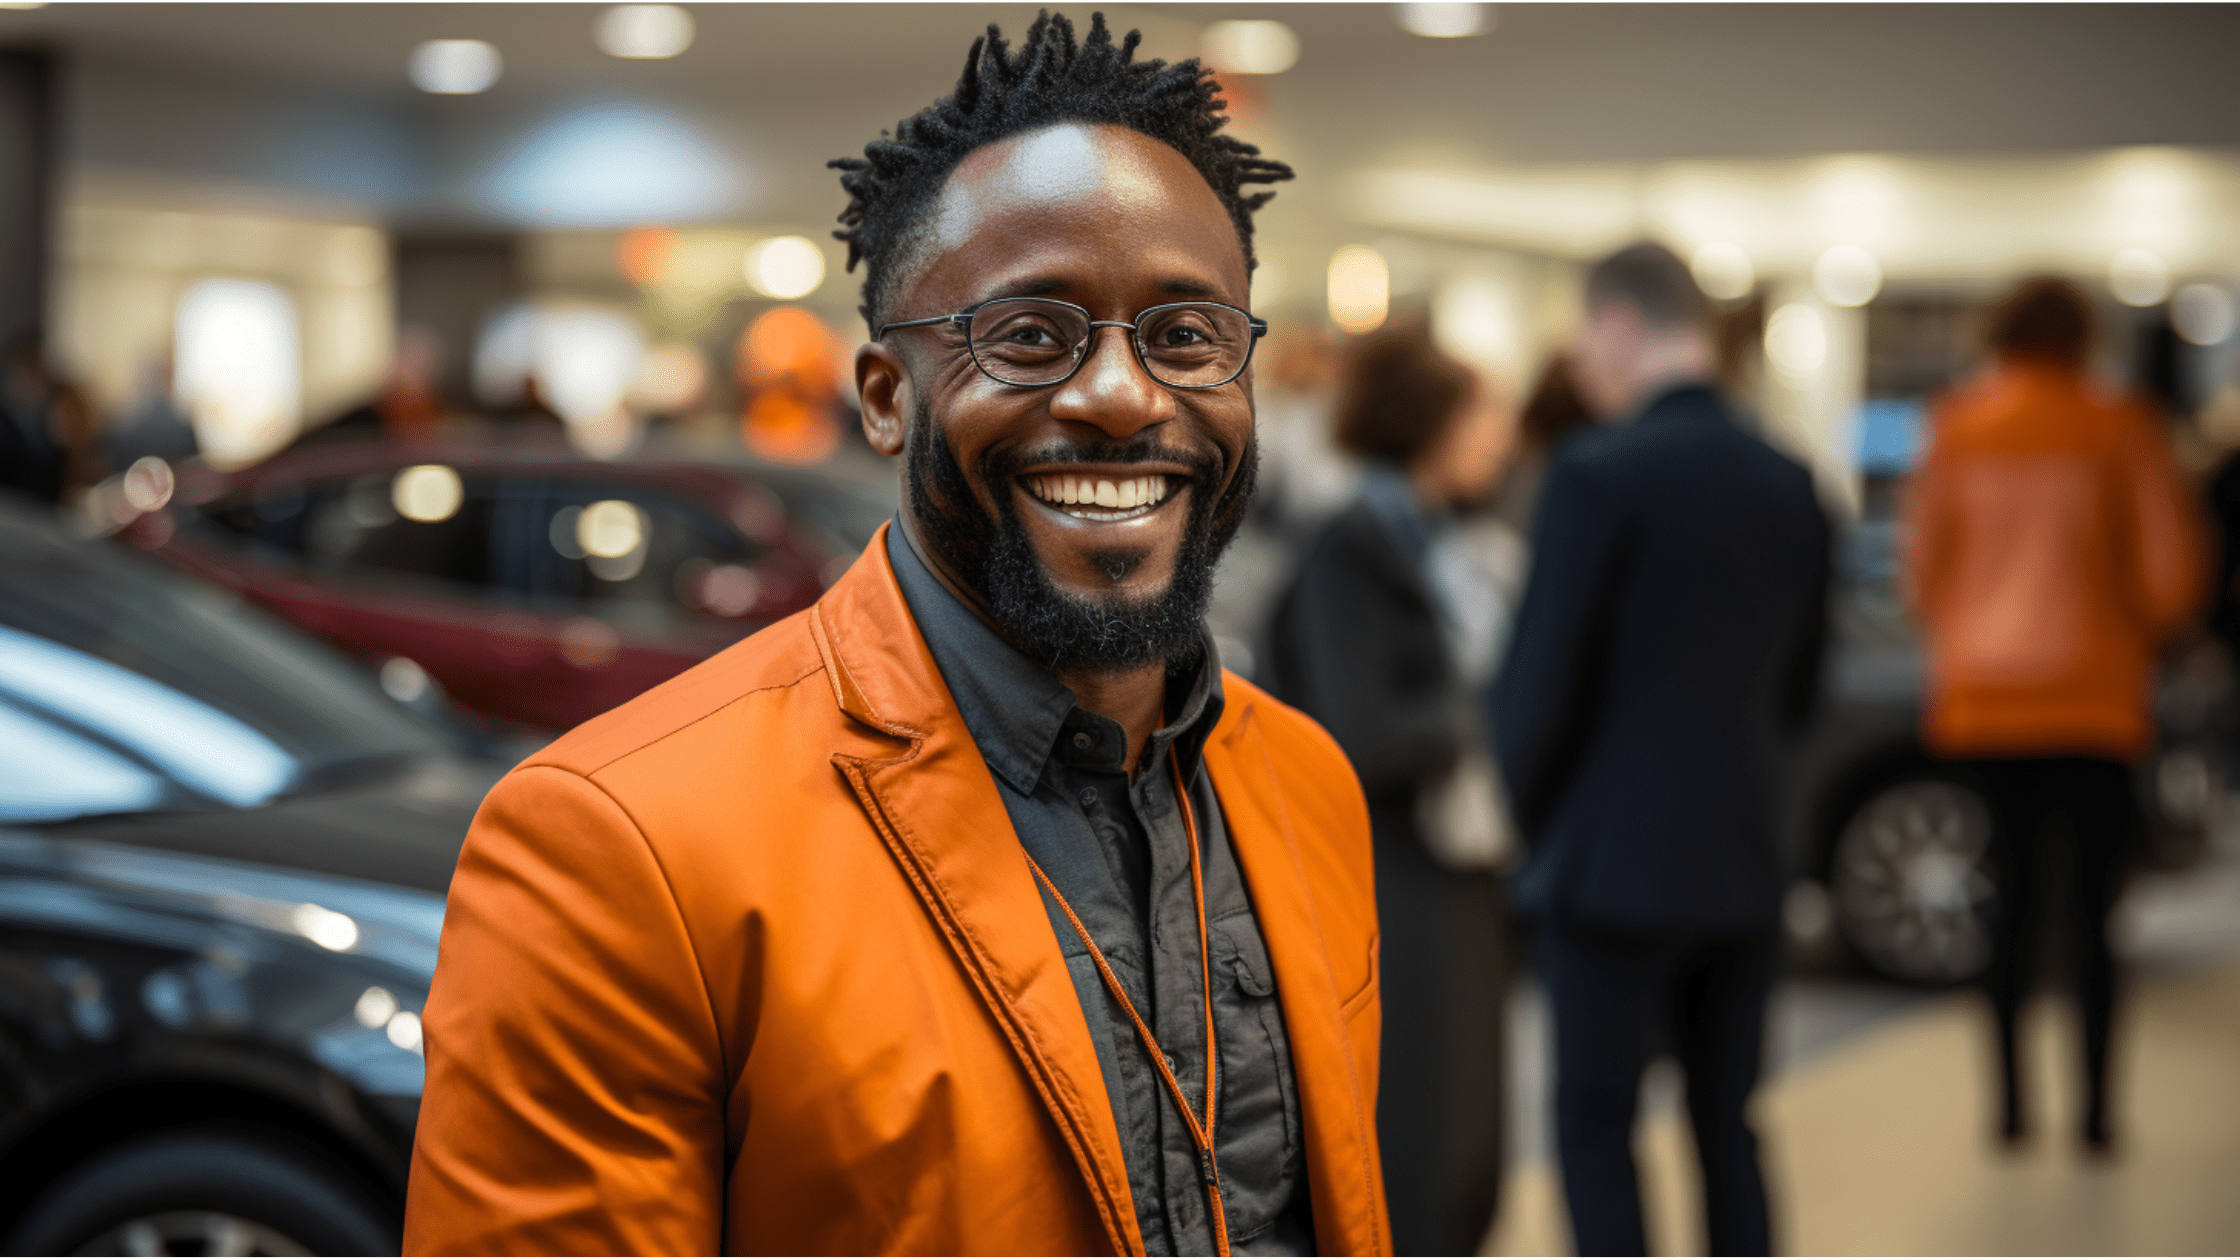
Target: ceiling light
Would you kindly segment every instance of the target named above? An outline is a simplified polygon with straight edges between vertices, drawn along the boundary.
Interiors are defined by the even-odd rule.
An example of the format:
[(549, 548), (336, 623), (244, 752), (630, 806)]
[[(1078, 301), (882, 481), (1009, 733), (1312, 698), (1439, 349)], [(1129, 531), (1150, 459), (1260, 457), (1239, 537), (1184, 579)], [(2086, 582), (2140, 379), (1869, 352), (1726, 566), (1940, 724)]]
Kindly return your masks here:
[(2194, 283), (2180, 288), (2172, 298), (2170, 315), (2173, 328), (2181, 338), (2195, 345), (2210, 346), (2222, 343), (2234, 333), (2236, 321), (2235, 304), (2230, 294), (2222, 287), (2206, 283)]
[(1220, 72), (1245, 75), (1270, 75), (1280, 73), (1295, 65), (1300, 55), (1300, 44), (1296, 34), (1286, 23), (1270, 20), (1225, 20), (1212, 23), (1206, 28), (1201, 41), (1201, 50), (1205, 60)]
[(688, 11), (678, 6), (669, 4), (620, 4), (607, 9), (597, 23), (595, 35), (599, 47), (611, 56), (627, 59), (663, 59), (676, 56), (687, 50), (694, 40), (696, 23)]
[(413, 50), (407, 64), (408, 77), (417, 88), (431, 94), (462, 95), (482, 93), (496, 83), (502, 71), (502, 57), (494, 46), (484, 41), (468, 39), (439, 39), (426, 41)]
[(790, 300), (806, 296), (821, 286), (826, 268), (823, 252), (815, 243), (802, 236), (782, 236), (759, 243), (747, 253), (745, 268), (746, 279), (756, 291), (768, 297)]
[(1691, 260), (1691, 271), (1698, 286), (1708, 296), (1719, 301), (1735, 301), (1748, 296), (1755, 286), (1756, 279), (1753, 263), (1746, 252), (1732, 243), (1712, 242), (1697, 249)]
[(2118, 299), (2128, 305), (2140, 307), (2153, 306), (2163, 301), (2170, 291), (2169, 267), (2160, 256), (2146, 249), (2133, 247), (2120, 250), (2111, 261), (2108, 276), (2109, 288)]
[(1413, 34), (1429, 38), (1454, 38), (1476, 35), (1492, 26), (1491, 6), (1479, 3), (1420, 2), (1395, 5), (1395, 19), (1402, 28)]
[(1855, 307), (1867, 304), (1879, 291), (1882, 280), (1882, 267), (1870, 252), (1854, 245), (1838, 245), (1824, 252), (1814, 266), (1814, 287), (1819, 296), (1831, 305), (1839, 307)]

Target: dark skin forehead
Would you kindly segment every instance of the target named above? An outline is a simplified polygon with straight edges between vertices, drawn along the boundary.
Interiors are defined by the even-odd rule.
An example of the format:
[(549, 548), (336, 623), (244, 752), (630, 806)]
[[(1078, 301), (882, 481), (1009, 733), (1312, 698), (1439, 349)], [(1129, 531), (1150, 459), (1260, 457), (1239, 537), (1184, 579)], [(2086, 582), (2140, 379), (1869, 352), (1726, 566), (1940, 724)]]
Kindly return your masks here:
[(1199, 298), (1246, 306), (1250, 297), (1242, 247), (1225, 206), (1196, 168), (1178, 150), (1133, 130), (1106, 124), (1067, 123), (1032, 131), (984, 146), (961, 161), (926, 214), (922, 265), (899, 291), (893, 318), (912, 318), (958, 310), (993, 297), (1037, 295), (1066, 298), (1090, 308), (1098, 318), (1127, 318), (1145, 304)]

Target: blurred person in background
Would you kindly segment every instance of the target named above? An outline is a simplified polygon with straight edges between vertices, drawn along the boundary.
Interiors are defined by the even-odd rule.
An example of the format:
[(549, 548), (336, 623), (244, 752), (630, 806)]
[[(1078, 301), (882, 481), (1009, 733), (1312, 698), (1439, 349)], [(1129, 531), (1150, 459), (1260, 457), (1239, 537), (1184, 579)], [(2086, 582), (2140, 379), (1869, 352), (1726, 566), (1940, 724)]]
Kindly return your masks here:
[(143, 365), (132, 400), (113, 418), (105, 439), (109, 465), (118, 470), (128, 469), (140, 458), (155, 457), (175, 466), (198, 454), (199, 444), (190, 419), (175, 397), (173, 360), (167, 352)]
[(0, 484), (53, 506), (73, 501), (103, 476), (105, 463), (96, 417), (84, 394), (54, 370), (38, 333), (26, 335), (8, 348), (0, 380)]
[(2106, 923), (2122, 883), (2126, 846), (2141, 824), (2129, 764), (2146, 751), (2153, 734), (2152, 683), (2159, 646), (2198, 606), (2206, 562), (2197, 508), (2162, 433), (2144, 408), (2107, 395), (2086, 380), (2083, 367), (2093, 334), (2089, 301), (2074, 284), (2053, 276), (2024, 281), (1995, 311), (1988, 337), (1996, 362), (1988, 374), (1948, 396), (1935, 411), (1931, 444), (1909, 490), (1907, 570), (1927, 641), (1929, 669), (1923, 736), (1931, 751), (1965, 766), (1986, 786), (1994, 815), (1993, 862), (1999, 895), (1992, 957), (1986, 981), (1995, 1020), (2001, 1078), (1999, 1133), (2014, 1142), (2028, 1130), (2017, 1064), (2017, 1018), (2030, 987), (2041, 877), (2055, 860), (2070, 871), (2072, 955), (2083, 1034), (2085, 1089), (2082, 1138), (2094, 1150), (2109, 1144), (2107, 1076), (2116, 982)]
[(898, 464), (906, 506), (817, 604), (559, 740), (492, 789), (462, 850), (424, 1024), (428, 1071), (413, 1153), (405, 1245), (413, 1253), (1370, 1254), (1390, 1251), (1374, 1128), (1379, 1016), (1371, 838), (1362, 793), (1336, 744), (1309, 720), (1219, 666), (1203, 621), (1214, 566), (1249, 505), (1256, 451), (1247, 365), (1263, 324), (1248, 313), (1253, 214), (1291, 170), (1227, 135), (1216, 85), (1197, 62), (1136, 61), (1137, 37), (1043, 13), (1015, 51), (990, 27), (953, 92), (837, 165), (850, 200), (841, 217), (873, 337), (854, 358), (866, 437)]
[(1550, 462), (1558, 446), (1574, 433), (1595, 424), (1595, 417), (1579, 393), (1568, 356), (1558, 353), (1549, 358), (1519, 414), (1519, 447), (1498, 487), (1491, 506), (1497, 517), (1521, 532), (1530, 530)]
[(1505, 838), (1481, 718), (1484, 673), (1467, 667), (1476, 654), (1464, 630), (1478, 593), (1459, 588), (1433, 554), (1454, 507), (1481, 499), (1501, 472), (1515, 428), (1474, 371), (1437, 348), (1424, 328), (1409, 326), (1375, 332), (1352, 348), (1338, 397), (1336, 441), (1364, 464), (1358, 497), (1321, 530), (1277, 610), (1271, 635), (1276, 691), (1325, 726), (1352, 762), (1368, 799), (1375, 849), (1385, 1021), (1377, 1119), (1395, 1247), (1399, 1254), (1472, 1254), (1482, 1242), (1495, 1210), (1502, 1170), (1506, 982), (1511, 960), (1498, 864)]
[(1648, 1247), (1631, 1142), (1642, 1074), (1663, 1043), (1680, 1061), (1701, 1172), (1709, 1250), (1714, 1254), (1766, 1255), (1772, 1246), (1766, 1195), (1747, 1106), (1759, 1075), (1766, 1003), (1777, 973), (1783, 874), (1775, 837), (1776, 753), (1807, 719), (1818, 691), (1831, 537), (1808, 471), (1746, 430), (1711, 384), (1715, 364), (1703, 300), (1686, 265), (1661, 246), (1643, 243), (1603, 259), (1586, 279), (1586, 319), (1573, 363), (1581, 396), (1598, 415), (1624, 424), (1575, 435), (1552, 458), (1533, 533), (1534, 560), (1518, 620), (1494, 693), (1492, 724), (1502, 770), (1528, 853), (1511, 887), (1518, 910), (1536, 920), (1535, 952), (1556, 1027), (1556, 1139), (1574, 1239), (1583, 1255), (1641, 1255)]

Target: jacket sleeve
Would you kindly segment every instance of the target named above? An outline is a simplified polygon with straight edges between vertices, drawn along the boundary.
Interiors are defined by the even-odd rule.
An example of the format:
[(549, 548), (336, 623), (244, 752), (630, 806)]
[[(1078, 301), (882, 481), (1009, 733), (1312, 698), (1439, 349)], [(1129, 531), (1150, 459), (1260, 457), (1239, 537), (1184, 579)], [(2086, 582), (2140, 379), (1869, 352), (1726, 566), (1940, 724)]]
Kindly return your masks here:
[(2150, 641), (2161, 641), (2198, 611), (2210, 565), (2199, 508), (2166, 442), (2149, 417), (2136, 412), (2126, 417), (2131, 440), (2127, 444), (2125, 470), (2131, 515), (2131, 563), (2127, 568), (2136, 581), (2135, 604)]
[(1392, 587), (1373, 573), (1361, 539), (1340, 537), (1305, 569), (1280, 615), (1285, 699), (1312, 715), (1338, 744), (1351, 763), (1366, 795), (1378, 799), (1439, 777), (1452, 767), (1469, 733), (1470, 714), (1464, 698), (1450, 692), (1426, 692), (1412, 696), (1395, 696), (1391, 683), (1397, 615)]
[(406, 1254), (714, 1254), (721, 1249), (723, 1150), (721, 1055), (702, 972), (664, 873), (631, 818), (597, 785), (567, 770), (535, 765), (512, 772), (490, 793), (470, 830), (450, 892), (436, 973), (424, 1018), (427, 1075), (409, 1184), (405, 1240)]
[(1551, 468), (1534, 529), (1532, 566), (1510, 644), (1491, 696), (1492, 727), (1497, 759), (1521, 830), (1529, 837), (1542, 827), (1587, 736), (1611, 615), (1608, 605), (1620, 577), (1625, 530), (1622, 509), (1584, 467), (1559, 455)]

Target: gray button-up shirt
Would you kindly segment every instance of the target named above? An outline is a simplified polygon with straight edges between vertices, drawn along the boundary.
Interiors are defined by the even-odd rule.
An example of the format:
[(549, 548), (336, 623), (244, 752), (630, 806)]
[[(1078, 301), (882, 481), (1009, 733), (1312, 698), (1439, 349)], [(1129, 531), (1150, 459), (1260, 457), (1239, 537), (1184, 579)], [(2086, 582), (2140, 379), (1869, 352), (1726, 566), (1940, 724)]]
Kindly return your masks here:
[[(918, 557), (898, 519), (888, 533), (888, 548), (903, 594), (996, 785), (1020, 842), (1072, 906), (1166, 1053), (1193, 1109), (1203, 1118), (1205, 1083), (1204, 1020), (1197, 923), (1186, 833), (1175, 793), (1177, 767), (1188, 788), (1199, 833), (1219, 1056), (1215, 1143), (1232, 1249), (1238, 1254), (1299, 1255), (1315, 1250), (1296, 1084), (1269, 957), (1200, 753), (1223, 709), (1218, 667), (1210, 640), (1197, 671), (1168, 681), (1167, 724), (1148, 739), (1133, 781), (1124, 769), (1127, 734), (1117, 722), (1079, 707), (1071, 690), (1003, 640), (944, 587)], [(1214, 1242), (1194, 1142), (1135, 1030), (1056, 901), (1042, 894), (1095, 1045), (1122, 1144), (1139, 1226), (1150, 1254), (1212, 1254)]]

